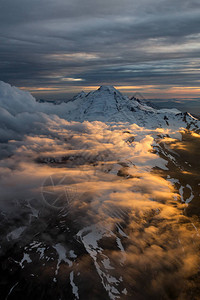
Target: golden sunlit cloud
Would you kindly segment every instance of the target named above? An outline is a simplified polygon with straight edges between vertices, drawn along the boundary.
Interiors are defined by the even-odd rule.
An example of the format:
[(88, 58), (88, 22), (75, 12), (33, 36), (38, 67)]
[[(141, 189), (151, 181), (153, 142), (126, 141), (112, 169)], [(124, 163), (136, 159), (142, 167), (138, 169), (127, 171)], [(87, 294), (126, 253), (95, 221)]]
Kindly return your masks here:
[[(99, 272), (106, 282), (111, 273), (107, 269), (104, 278), (105, 266), (105, 259), (110, 261), (115, 268), (116, 272), (112, 273), (113, 278), (119, 276), (123, 277), (123, 283), (128, 287), (133, 280), (139, 287), (144, 281), (144, 269), (150, 290), (154, 289), (153, 295), (160, 293), (160, 286), (165, 296), (165, 284), (159, 282), (160, 274), (164, 283), (170, 278), (177, 283), (177, 273), (179, 282), (186, 281), (189, 276), (198, 274), (199, 259), (196, 255), (199, 245), (199, 240), (190, 220), (185, 217), (187, 225), (193, 229), (186, 229), (184, 222), (180, 224), (179, 219), (183, 217), (183, 207), (177, 200), (177, 193), (172, 183), (152, 171), (156, 167), (168, 171), (167, 161), (152, 151), (155, 144), (155, 136), (162, 134), (167, 135), (171, 133), (169, 128), (148, 129), (135, 124), (116, 124), (111, 129), (108, 124), (98, 121), (70, 122), (55, 116), (46, 116), (43, 130), (35, 131), (34, 135), (26, 135), (22, 141), (15, 141), (9, 142), (15, 152), (0, 163), (0, 173), (1, 177), (0, 188), (2, 200), (0, 206), (9, 211), (22, 209), (19, 205), (13, 207), (13, 199), (18, 198), (26, 209), (30, 206), (28, 202), (30, 198), (37, 199), (40, 209), (38, 218), (44, 215), (48, 218), (57, 209), (54, 205), (58, 199), (63, 210), (66, 214), (63, 220), (68, 222), (68, 214), (72, 220), (76, 220), (76, 236), (86, 249), (81, 262), (88, 261), (88, 252), (90, 260), (98, 266)], [(71, 265), (65, 264), (66, 272), (73, 270), (73, 260)], [(119, 289), (118, 282), (113, 280), (110, 286)], [(152, 273), (158, 287), (149, 280)], [(167, 142), (176, 142), (171, 137), (165, 137)], [(34, 225), (34, 238), (36, 232), (37, 221)], [(104, 241), (113, 247), (104, 247)], [(134, 137), (131, 143), (127, 142), (130, 137)], [(59, 179), (55, 186), (53, 178)], [(67, 242), (64, 235), (61, 243)], [(60, 274), (57, 270), (56, 277), (60, 279)], [(92, 254), (98, 252), (98, 259)], [(57, 236), (53, 245), (57, 245)], [(124, 258), (123, 265), (118, 264)], [(13, 211), (19, 216), (18, 211)], [(23, 217), (23, 224), (26, 224)]]
[(191, 134), (193, 137), (200, 138), (200, 134), (198, 134), (194, 132), (191, 133)]

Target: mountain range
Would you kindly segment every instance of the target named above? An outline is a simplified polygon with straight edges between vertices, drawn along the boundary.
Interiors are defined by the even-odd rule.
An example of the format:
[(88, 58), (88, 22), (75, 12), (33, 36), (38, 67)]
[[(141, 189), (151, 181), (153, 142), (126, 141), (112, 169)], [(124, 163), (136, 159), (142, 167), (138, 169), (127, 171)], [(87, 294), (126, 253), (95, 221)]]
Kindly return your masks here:
[(85, 120), (91, 121), (114, 122), (126, 122), (135, 123), (140, 126), (144, 126), (148, 128), (169, 127), (177, 128), (182, 127), (186, 127), (189, 129), (198, 129), (200, 121), (187, 112), (183, 113), (176, 109), (154, 109), (149, 101), (141, 100), (134, 97), (130, 98), (122, 94), (112, 86), (102, 86), (95, 91), (87, 93), (83, 91), (75, 96), (72, 100), (64, 102), (52, 102), (55, 104), (63, 106), (63, 113), (59, 115), (70, 121), (77, 121), (82, 122)]

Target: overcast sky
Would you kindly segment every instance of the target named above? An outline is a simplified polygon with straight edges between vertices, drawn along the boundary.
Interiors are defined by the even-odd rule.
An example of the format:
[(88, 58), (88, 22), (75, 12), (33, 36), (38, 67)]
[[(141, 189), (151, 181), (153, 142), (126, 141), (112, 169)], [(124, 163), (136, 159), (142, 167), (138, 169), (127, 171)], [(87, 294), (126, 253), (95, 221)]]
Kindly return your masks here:
[(118, 86), (122, 92), (130, 93), (140, 92), (149, 97), (166, 97), (199, 97), (200, 91), (200, 4), (199, 0), (110, 0), (0, 0), (0, 79), (22, 88), (29, 90), (37, 96), (47, 98), (51, 94), (58, 98), (83, 90), (88, 91), (104, 84)]

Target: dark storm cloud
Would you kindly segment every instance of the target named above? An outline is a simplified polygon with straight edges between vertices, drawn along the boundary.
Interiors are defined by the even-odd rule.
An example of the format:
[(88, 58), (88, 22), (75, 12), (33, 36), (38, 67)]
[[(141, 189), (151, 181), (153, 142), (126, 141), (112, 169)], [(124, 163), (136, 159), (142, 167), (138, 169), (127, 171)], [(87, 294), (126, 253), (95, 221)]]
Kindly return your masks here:
[(77, 0), (72, 2), (61, 0), (57, 1), (37, 0), (9, 0), (0, 2), (0, 26), (1, 30), (0, 39), (0, 79), (19, 86), (30, 87), (46, 87), (76, 85), (83, 85), (87, 86), (107, 83), (115, 85), (148, 84), (163, 85), (199, 85), (197, 78), (199, 71), (200, 19), (199, 15), (200, 9), (197, 1), (168, 1), (144, 0), (139, 2), (130, 0), (123, 1), (113, 0), (105, 1)]

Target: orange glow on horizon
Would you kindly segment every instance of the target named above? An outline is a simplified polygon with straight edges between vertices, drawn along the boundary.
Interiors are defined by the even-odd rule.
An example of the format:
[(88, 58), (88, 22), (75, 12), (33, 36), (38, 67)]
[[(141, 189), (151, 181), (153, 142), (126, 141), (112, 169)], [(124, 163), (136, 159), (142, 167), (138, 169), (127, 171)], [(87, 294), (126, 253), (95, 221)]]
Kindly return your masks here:
[[(190, 97), (194, 96), (195, 97), (199, 96), (200, 91), (200, 87), (196, 86), (189, 86), (181, 87), (177, 86), (165, 87), (158, 85), (129, 85), (131, 86), (126, 85), (122, 86), (123, 85), (117, 86), (115, 85), (114, 87), (119, 90), (123, 92), (130, 93), (138, 92), (142, 94), (147, 95), (151, 98), (152, 97), (166, 98), (175, 97), (179, 98), (180, 97)], [(31, 86), (23, 87), (19, 87), (20, 89), (31, 92), (32, 93), (45, 93), (49, 92), (64, 93), (77, 93), (81, 91), (81, 90), (90, 91), (98, 89), (101, 86), (97, 85), (92, 86), (78, 85), (68, 85), (68, 86), (36, 87), (37, 86), (29, 87)]]

